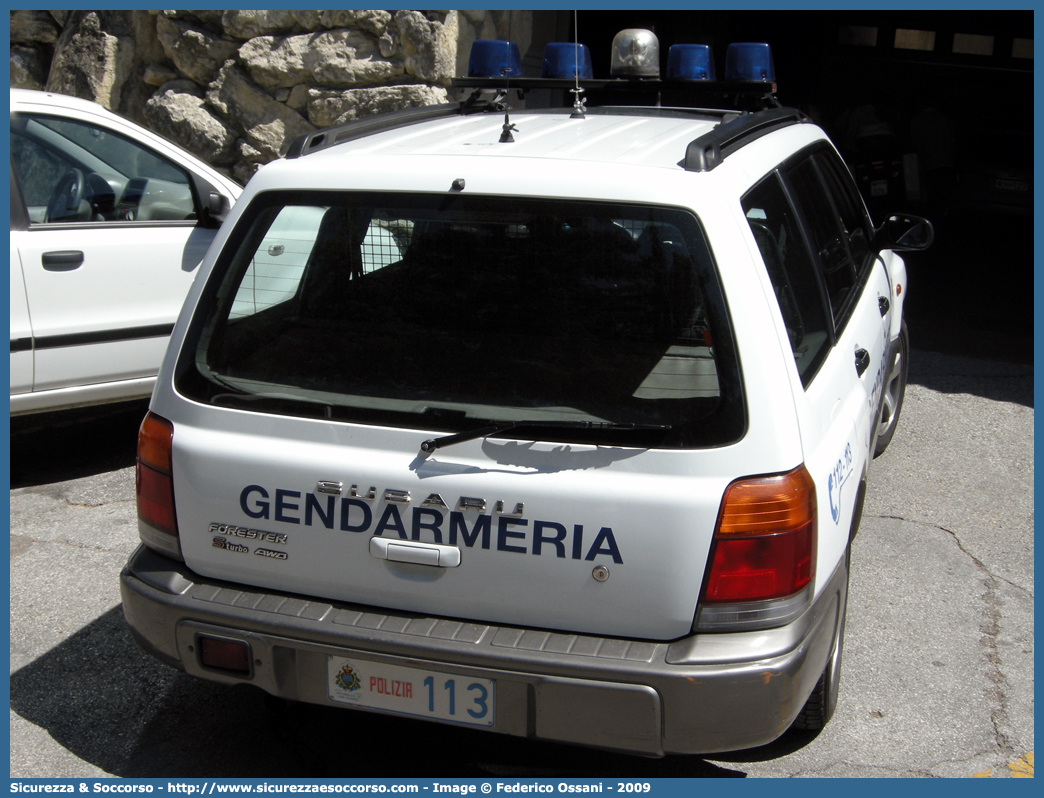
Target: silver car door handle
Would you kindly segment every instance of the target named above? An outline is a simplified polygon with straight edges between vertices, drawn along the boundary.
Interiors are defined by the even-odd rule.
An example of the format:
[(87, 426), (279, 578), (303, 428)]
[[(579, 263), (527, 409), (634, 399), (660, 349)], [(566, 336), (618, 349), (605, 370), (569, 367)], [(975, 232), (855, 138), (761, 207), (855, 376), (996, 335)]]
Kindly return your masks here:
[(458, 547), (435, 544), (430, 544), (394, 539), (387, 539), (380, 537), (370, 537), (369, 550), (372, 557), (389, 561), (447, 568), (457, 567), (460, 563), (460, 551)]

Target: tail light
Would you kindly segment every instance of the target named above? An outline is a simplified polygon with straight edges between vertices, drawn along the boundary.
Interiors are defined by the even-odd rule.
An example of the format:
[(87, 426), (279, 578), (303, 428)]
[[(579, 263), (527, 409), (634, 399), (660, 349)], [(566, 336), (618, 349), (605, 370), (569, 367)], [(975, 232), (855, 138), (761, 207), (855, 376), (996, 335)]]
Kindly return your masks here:
[(802, 466), (786, 474), (741, 480), (731, 484), (724, 493), (695, 625), (700, 630), (750, 629), (783, 625), (797, 617), (809, 604), (815, 576), (817, 521), (815, 485), (806, 468)]
[(182, 559), (174, 502), (172, 454), (173, 424), (149, 411), (143, 421), (138, 436), (138, 451), (136, 471), (136, 495), (140, 537), (146, 545), (170, 556)]

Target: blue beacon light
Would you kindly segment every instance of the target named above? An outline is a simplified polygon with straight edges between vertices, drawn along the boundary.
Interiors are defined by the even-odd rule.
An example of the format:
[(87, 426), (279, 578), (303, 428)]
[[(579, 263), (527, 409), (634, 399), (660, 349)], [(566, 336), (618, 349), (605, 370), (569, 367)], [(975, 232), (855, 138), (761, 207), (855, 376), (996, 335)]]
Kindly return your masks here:
[(544, 52), (541, 77), (546, 78), (568, 79), (579, 78), (593, 78), (593, 69), (591, 55), (589, 49), (582, 44), (563, 42), (553, 42), (547, 44)]
[(776, 79), (770, 45), (766, 43), (734, 43), (729, 45), (726, 55), (725, 80), (730, 81), (760, 82), (774, 83)]
[(712, 49), (709, 45), (701, 44), (674, 44), (668, 50), (667, 79), (677, 81), (716, 81), (716, 76)]
[(499, 40), (476, 40), (472, 45), (468, 68), (468, 76), (480, 78), (511, 77), (520, 77), (522, 73), (520, 52), (517, 44), (511, 41)]

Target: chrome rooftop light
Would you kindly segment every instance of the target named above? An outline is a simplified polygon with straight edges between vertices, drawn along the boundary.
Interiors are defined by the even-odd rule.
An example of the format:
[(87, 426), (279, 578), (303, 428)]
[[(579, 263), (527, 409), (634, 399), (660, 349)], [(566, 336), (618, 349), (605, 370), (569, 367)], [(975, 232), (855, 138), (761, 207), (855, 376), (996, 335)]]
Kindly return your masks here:
[(656, 35), (650, 31), (642, 29), (625, 29), (615, 35), (612, 47), (611, 76), (615, 78), (649, 78), (658, 79), (660, 75), (659, 64), (659, 43)]

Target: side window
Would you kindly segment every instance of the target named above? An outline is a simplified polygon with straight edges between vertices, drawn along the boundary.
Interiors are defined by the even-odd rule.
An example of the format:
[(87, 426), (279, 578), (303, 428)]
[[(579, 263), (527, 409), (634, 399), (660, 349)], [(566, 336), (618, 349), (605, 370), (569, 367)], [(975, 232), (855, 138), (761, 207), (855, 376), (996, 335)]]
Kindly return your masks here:
[(773, 173), (745, 196), (742, 206), (762, 256), (777, 299), (803, 385), (807, 386), (825, 357), (830, 345), (829, 327), (819, 283), (812, 260), (796, 222), (796, 215), (788, 201), (777, 176)]
[(870, 241), (872, 237), (872, 229), (861, 200), (850, 174), (837, 154), (832, 151), (823, 150), (816, 154), (816, 160), (819, 165), (840, 218), (857, 271), (861, 273), (868, 264), (867, 256), (870, 252)]
[(324, 207), (290, 205), (279, 210), (251, 256), (233, 302), (229, 317), (233, 319), (253, 315), (282, 303), (296, 296), (306, 267), (311, 258), (320, 226), (328, 209)]
[[(55, 186), (64, 172), (71, 167), (71, 163), (61, 158), (52, 151), (21, 135), (13, 134), (11, 138), (11, 156), (18, 175), (25, 202), (32, 208), (44, 208)], [(43, 221), (41, 212), (38, 219), (35, 214), (31, 221), (38, 222)]]
[[(230, 320), (258, 314), (296, 297), (309, 269), (313, 273), (310, 291), (319, 294), (335, 293), (345, 288), (345, 282), (376, 271), (401, 260), (412, 236), (413, 221), (379, 215), (373, 218), (367, 212), (351, 216), (340, 206), (288, 205), (279, 209), (251, 252), (229, 314)], [(315, 310), (314, 301), (307, 309)]]
[(11, 117), (12, 157), (33, 224), (49, 223), (195, 220), (197, 216), (189, 175), (180, 167), (139, 144), (108, 129), (80, 121), (40, 115), (17, 114)]
[(814, 250), (824, 277), (835, 329), (842, 326), (847, 304), (857, 279), (856, 264), (849, 249), (846, 232), (842, 229), (839, 217), (812, 158), (805, 158), (785, 174), (806, 224)]

